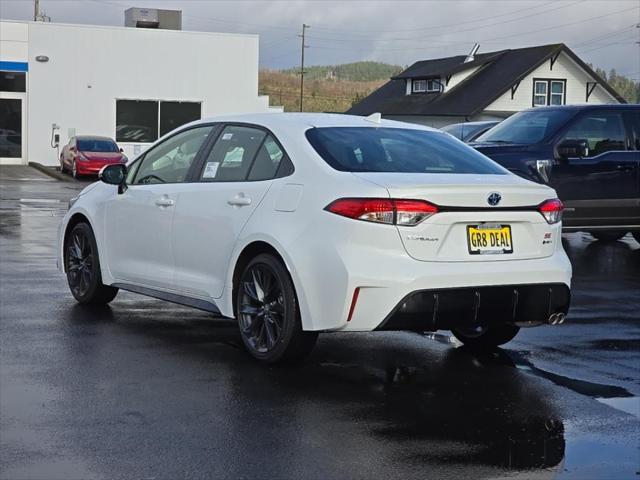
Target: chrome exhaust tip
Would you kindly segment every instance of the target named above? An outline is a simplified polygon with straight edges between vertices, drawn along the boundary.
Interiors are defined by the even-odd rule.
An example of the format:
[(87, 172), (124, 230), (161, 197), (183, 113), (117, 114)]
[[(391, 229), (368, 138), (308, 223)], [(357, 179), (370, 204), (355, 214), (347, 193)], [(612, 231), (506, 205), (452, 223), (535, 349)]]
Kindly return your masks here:
[(551, 315), (550, 315), (547, 321), (548, 324), (553, 325), (559, 325), (565, 322), (566, 316), (564, 313), (556, 313)]

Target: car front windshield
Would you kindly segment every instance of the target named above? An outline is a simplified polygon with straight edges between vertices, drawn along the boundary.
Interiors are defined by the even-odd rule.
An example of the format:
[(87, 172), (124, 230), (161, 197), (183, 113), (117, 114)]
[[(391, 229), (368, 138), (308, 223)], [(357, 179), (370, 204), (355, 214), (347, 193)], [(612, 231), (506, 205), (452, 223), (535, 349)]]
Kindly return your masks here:
[(344, 127), (310, 128), (306, 133), (307, 139), (321, 157), (332, 167), (337, 170), (351, 172), (383, 172), (428, 173), (481, 174), (506, 174), (505, 170), (472, 148), (442, 132), (400, 128)]
[(531, 110), (520, 112), (510, 117), (477, 138), (474, 142), (483, 143), (523, 144), (529, 145), (541, 142), (557, 131), (575, 112), (563, 109), (550, 109), (548, 110)]
[(77, 140), (77, 146), (78, 150), (84, 152), (118, 152), (119, 150), (117, 146), (114, 142), (109, 140), (95, 139), (85, 139), (83, 140)]

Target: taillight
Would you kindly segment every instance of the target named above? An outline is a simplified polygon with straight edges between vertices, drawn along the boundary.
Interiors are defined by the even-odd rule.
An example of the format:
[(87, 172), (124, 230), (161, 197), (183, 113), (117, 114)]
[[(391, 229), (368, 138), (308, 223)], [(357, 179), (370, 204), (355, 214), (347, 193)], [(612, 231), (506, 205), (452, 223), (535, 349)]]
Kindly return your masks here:
[(410, 226), (416, 225), (432, 215), (438, 212), (438, 208), (434, 205), (425, 201), (417, 200), (394, 200), (396, 211), (396, 224)]
[(428, 202), (421, 200), (389, 199), (370, 198), (343, 198), (333, 202), (324, 209), (328, 211), (346, 217), (370, 222), (394, 225), (413, 226), (418, 224), (432, 215), (438, 212), (438, 208), (434, 205)]
[(564, 204), (558, 199), (553, 199), (545, 201), (538, 206), (539, 211), (544, 217), (549, 224), (554, 224), (560, 222), (562, 219), (562, 213), (564, 209)]

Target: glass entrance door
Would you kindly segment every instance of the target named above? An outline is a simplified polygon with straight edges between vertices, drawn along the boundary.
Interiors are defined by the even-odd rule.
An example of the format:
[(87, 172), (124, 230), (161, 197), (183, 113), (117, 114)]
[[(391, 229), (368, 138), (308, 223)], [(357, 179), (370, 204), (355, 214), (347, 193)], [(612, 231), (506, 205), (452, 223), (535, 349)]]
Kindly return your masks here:
[(10, 94), (5, 94), (0, 95), (0, 163), (14, 163), (16, 164), (25, 163), (25, 147), (26, 145), (24, 136), (25, 128), (24, 98), (17, 98), (19, 94), (14, 94), (14, 98), (7, 98)]

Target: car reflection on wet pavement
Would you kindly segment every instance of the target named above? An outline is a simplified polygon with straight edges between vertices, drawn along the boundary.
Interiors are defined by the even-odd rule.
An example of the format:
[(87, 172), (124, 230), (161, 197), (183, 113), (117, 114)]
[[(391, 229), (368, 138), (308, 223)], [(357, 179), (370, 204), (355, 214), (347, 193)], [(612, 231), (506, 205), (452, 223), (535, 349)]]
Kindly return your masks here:
[(55, 233), (67, 200), (82, 186), (50, 180), (26, 167), (1, 167), (0, 180), (0, 478), (437, 478), (637, 478), (640, 466), (640, 246), (630, 237), (610, 245), (592, 241), (588, 234), (567, 234), (564, 242), (574, 267), (573, 305), (565, 325), (523, 330), (515, 341), (492, 353), (478, 354), (458, 345), (448, 334), (387, 333), (322, 335), (309, 361), (297, 367), (264, 367), (243, 353), (233, 323), (193, 310), (124, 292), (108, 307), (87, 308), (76, 305), (67, 290), (64, 276), (55, 271)]

